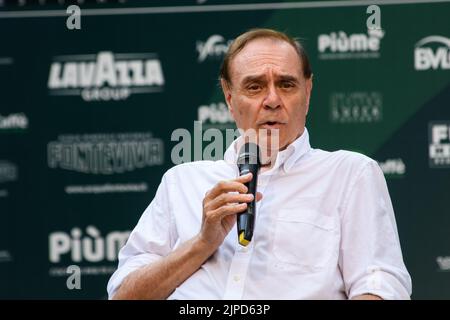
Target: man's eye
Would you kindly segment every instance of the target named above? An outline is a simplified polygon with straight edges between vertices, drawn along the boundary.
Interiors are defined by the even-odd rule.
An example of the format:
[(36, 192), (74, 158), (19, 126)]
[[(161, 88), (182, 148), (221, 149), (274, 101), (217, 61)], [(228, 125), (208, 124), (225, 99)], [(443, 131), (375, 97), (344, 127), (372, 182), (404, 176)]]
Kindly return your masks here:
[(257, 84), (253, 84), (251, 85), (246, 88), (250, 91), (257, 91), (261, 90), (261, 86)]
[(295, 86), (294, 83), (290, 82), (282, 82), (281, 84), (281, 88), (285, 88), (285, 89), (294, 87)]

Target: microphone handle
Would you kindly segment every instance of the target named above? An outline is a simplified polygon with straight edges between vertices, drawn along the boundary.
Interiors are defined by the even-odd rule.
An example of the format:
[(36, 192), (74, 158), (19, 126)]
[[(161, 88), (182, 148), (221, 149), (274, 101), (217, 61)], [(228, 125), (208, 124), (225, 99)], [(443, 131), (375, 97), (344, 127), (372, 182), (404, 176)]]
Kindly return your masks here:
[(244, 164), (241, 169), (239, 174), (243, 175), (252, 172), (252, 180), (245, 184), (248, 189), (248, 194), (254, 194), (254, 199), (247, 204), (247, 209), (243, 212), (238, 214), (237, 221), (238, 241), (241, 245), (246, 246), (249, 244), (252, 239), (253, 235), (254, 225), (256, 210), (256, 193), (257, 181), (258, 165), (250, 164)]

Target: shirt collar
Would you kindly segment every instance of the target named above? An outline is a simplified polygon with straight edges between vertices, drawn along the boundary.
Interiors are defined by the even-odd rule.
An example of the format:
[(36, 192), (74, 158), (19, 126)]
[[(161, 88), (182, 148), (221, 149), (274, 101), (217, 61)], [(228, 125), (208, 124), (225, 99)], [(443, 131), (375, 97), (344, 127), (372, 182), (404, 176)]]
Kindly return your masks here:
[[(289, 172), (296, 163), (300, 158), (311, 150), (311, 147), (309, 141), (309, 134), (306, 126), (301, 136), (296, 139), (284, 150), (279, 152), (276, 159), (274, 166), (272, 170), (282, 166), (285, 172)], [(237, 142), (240, 138), (235, 139), (226, 151), (224, 155), (224, 159), (227, 163), (232, 164), (236, 164), (238, 155), (237, 153), (236, 146)]]

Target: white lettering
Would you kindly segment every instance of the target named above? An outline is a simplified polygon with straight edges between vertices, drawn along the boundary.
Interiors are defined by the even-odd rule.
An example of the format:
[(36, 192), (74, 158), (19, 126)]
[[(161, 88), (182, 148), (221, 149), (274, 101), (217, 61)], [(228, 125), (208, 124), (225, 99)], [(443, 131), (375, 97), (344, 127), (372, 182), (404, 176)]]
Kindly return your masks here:
[(120, 231), (114, 231), (108, 234), (105, 238), (101, 236), (100, 231), (94, 226), (88, 226), (86, 229), (86, 235), (83, 236), (83, 234), (80, 228), (74, 228), (70, 231), (70, 235), (64, 232), (54, 232), (49, 235), (49, 258), (51, 263), (60, 263), (62, 256), (70, 254), (70, 257), (73, 262), (80, 262), (84, 260), (90, 262), (99, 262), (104, 260), (111, 261), (116, 261), (118, 252), (128, 239), (130, 231), (118, 232)]

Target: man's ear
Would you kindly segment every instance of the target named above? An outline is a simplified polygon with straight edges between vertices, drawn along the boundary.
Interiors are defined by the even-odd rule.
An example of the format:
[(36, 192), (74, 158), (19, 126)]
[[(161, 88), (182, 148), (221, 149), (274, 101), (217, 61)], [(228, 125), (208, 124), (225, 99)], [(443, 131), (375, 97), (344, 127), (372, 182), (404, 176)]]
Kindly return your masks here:
[(313, 84), (313, 75), (312, 73), (309, 79), (306, 79), (306, 115), (308, 114), (309, 108), (310, 100)]
[(233, 116), (234, 118), (234, 111), (232, 107), (231, 100), (231, 90), (229, 85), (227, 81), (222, 78), (220, 79), (222, 90), (224, 95), (225, 101), (228, 107), (229, 111)]

